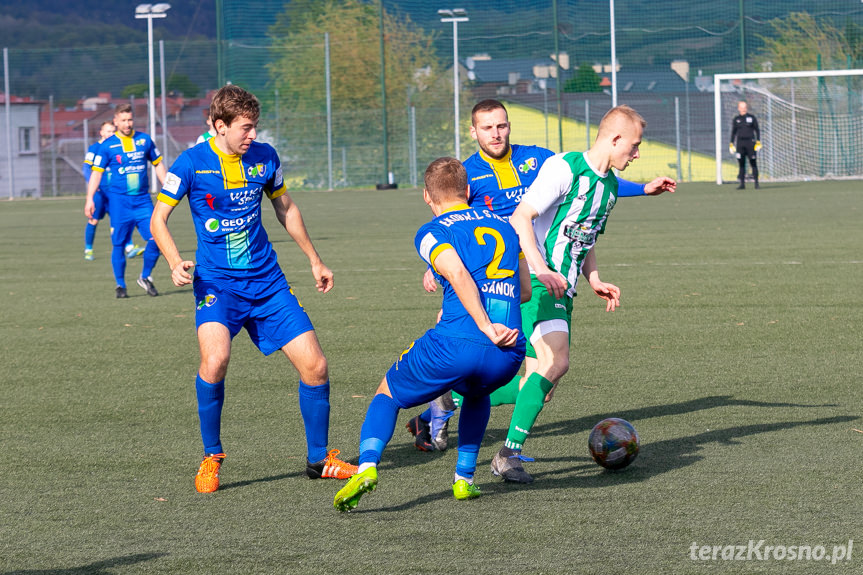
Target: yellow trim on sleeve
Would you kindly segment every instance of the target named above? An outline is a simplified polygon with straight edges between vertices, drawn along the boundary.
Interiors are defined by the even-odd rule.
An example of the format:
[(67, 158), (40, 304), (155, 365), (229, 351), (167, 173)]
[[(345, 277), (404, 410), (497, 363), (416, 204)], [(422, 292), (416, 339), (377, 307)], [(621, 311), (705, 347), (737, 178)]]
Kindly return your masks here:
[(526, 259), (526, 258), (523, 252), (522, 253), (520, 250), (518, 259), (521, 260)]
[(92, 168), (92, 171), (96, 171), (101, 173), (105, 171), (105, 168), (104, 168), (97, 166), (94, 165)]
[(159, 156), (159, 157), (151, 162), (153, 166), (157, 166), (158, 164), (162, 162), (162, 156)]
[(176, 206), (180, 203), (179, 200), (173, 198), (163, 193), (159, 193), (156, 200), (171, 206)]
[(285, 194), (287, 191), (286, 185), (283, 183), (281, 187), (273, 192), (267, 192), (268, 199), (275, 199)]
[(431, 253), (429, 257), (430, 263), (435, 271), (439, 273), (434, 263), (437, 257), (444, 251), (448, 249), (454, 249), (452, 245), (448, 243), (442, 243), (435, 247), (435, 248)]

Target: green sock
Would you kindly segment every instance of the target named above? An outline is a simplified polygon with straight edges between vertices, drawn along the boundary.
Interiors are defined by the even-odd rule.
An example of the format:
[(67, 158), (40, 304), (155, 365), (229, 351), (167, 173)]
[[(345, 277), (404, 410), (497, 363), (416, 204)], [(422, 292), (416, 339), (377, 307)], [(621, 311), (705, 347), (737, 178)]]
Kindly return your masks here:
[(491, 405), (494, 406), (506, 404), (515, 404), (519, 392), (521, 377), (520, 375), (516, 375), (511, 381), (496, 390), (490, 394)]
[(544, 405), (545, 396), (553, 388), (553, 383), (537, 373), (532, 373), (517, 396), (515, 406), (505, 444), (508, 448), (520, 450)]

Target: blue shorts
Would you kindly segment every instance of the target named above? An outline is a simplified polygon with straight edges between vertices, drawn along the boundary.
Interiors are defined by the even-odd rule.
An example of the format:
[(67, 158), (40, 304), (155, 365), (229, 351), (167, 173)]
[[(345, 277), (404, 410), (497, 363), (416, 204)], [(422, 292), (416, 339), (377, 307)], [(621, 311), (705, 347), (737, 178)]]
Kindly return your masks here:
[(104, 193), (100, 188), (95, 193), (93, 199), (95, 206), (94, 212), (91, 219), (99, 220), (103, 219), (107, 213), (108, 201)]
[(150, 241), (153, 237), (150, 231), (150, 221), (153, 210), (152, 205), (148, 208), (145, 207), (139, 208), (132, 212), (127, 212), (123, 214), (115, 214), (115, 211), (109, 206), (111, 216), (112, 232), (112, 244), (115, 246), (124, 246), (130, 243), (134, 229), (137, 228), (139, 233), (144, 241)]
[(252, 341), (263, 354), (269, 355), (278, 350), (298, 336), (314, 329), (309, 317), (295, 296), (283, 275), (284, 288), (262, 297), (245, 297), (222, 288), (219, 284), (207, 281), (196, 276), (193, 285), (196, 304), (196, 328), (207, 322), (215, 322), (228, 327), (232, 339), (244, 326)]
[(524, 358), (525, 349), (523, 337), (513, 348), (499, 348), (491, 343), (487, 344), (443, 335), (432, 329), (411, 344), (387, 372), (386, 377), (391, 394), (397, 405), (403, 409), (427, 403), (450, 389), (466, 397), (485, 396), (508, 382), (516, 375)]

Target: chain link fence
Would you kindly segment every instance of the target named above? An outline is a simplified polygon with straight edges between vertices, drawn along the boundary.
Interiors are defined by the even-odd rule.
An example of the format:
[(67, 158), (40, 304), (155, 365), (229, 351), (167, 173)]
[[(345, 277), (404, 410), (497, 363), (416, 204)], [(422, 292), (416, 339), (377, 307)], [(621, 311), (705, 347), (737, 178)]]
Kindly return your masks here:
[[(255, 92), (263, 104), (258, 137), (279, 149), (289, 187), (310, 189), (359, 188), (390, 184), (416, 186), (427, 163), (442, 155), (468, 156), (475, 148), (469, 134), (469, 110), (478, 99), (497, 98), (510, 105), (514, 143), (543, 145), (555, 151), (587, 148), (598, 121), (614, 102), (634, 106), (647, 119), (645, 154), (626, 174), (631, 180), (666, 174), (688, 181), (713, 181), (715, 140), (712, 74), (807, 69), (844, 69), (861, 67), (863, 51), (863, 4), (849, 0), (719, 0), (704, 5), (678, 0), (578, 1), (573, 0), (429, 2), (418, 0), (287, 2), (268, 0), (219, 0), (216, 41), (160, 41), (155, 44), (156, 141), (169, 164), (205, 130), (205, 111), (213, 91), (228, 81)], [(0, 111), (0, 197), (49, 196), (84, 193), (85, 185), (80, 169), (86, 149), (119, 102), (133, 102), (137, 130), (149, 132), (147, 43), (67, 49), (4, 49), (3, 107)], [(465, 9), (467, 20), (454, 23), (438, 10)], [(454, 52), (458, 51), (458, 94), (454, 97)], [(460, 108), (457, 137), (455, 127), (455, 103)]]

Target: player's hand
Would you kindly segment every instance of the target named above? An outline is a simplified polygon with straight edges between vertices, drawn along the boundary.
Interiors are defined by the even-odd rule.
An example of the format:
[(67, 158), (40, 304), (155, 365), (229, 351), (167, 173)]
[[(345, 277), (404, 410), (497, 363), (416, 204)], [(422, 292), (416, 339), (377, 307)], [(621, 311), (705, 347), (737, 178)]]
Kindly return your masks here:
[(512, 347), (516, 344), (518, 336), (518, 330), (513, 328), (509, 328), (502, 324), (496, 323), (492, 323), (482, 330), (497, 347)]
[(84, 214), (88, 219), (92, 219), (92, 217), (95, 211), (95, 202), (91, 199), (85, 200)]
[(546, 267), (544, 271), (537, 271), (536, 278), (545, 286), (549, 293), (557, 299), (563, 298), (568, 288), (568, 283), (565, 277), (559, 273), (553, 271)]
[(437, 289), (437, 283), (432, 272), (431, 268), (428, 268), (423, 276), (422, 284), (424, 289), (429, 293), (434, 293)]
[(616, 285), (600, 281), (598, 278), (595, 280), (590, 282), (590, 286), (598, 296), (606, 301), (606, 312), (613, 312), (616, 308), (620, 306), (620, 290)]
[(736, 152), (736, 145), (735, 147), (734, 143), (729, 143), (729, 151), (731, 154), (735, 154)]
[(755, 142), (754, 149), (756, 152), (760, 151), (762, 147), (761, 141), (759, 140)]
[(334, 284), (333, 277), (333, 272), (325, 265), (319, 261), (312, 265), (312, 271), (316, 281), (316, 287), (320, 293), (327, 293), (332, 289)]
[(193, 280), (192, 276), (188, 271), (196, 265), (193, 261), (184, 260), (174, 266), (171, 271), (171, 279), (175, 286), (180, 287), (191, 284)]
[(667, 177), (658, 177), (645, 185), (645, 195), (659, 195), (667, 191), (667, 192), (674, 193), (677, 185), (676, 181)]

